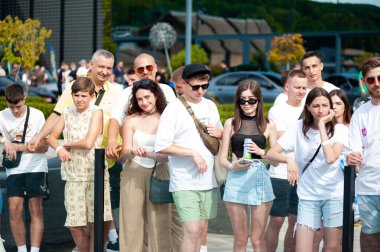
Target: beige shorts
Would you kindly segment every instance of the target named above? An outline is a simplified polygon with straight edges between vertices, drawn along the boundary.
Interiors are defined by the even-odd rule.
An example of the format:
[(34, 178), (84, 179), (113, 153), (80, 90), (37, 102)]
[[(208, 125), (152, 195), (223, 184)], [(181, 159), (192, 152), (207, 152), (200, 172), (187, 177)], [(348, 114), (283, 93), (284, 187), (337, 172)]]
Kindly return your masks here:
[[(67, 214), (65, 226), (69, 227), (82, 226), (87, 226), (88, 222), (94, 223), (94, 182), (67, 181), (65, 187), (65, 199), (64, 201)], [(104, 221), (108, 221), (112, 220), (111, 206), (110, 201), (110, 193), (109, 182), (105, 180), (104, 187)]]

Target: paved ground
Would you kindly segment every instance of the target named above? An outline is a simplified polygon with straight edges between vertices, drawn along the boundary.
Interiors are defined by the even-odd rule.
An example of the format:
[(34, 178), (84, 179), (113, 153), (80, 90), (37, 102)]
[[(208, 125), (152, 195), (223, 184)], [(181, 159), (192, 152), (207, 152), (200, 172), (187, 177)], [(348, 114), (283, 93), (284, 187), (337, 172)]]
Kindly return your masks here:
[[(64, 185), (60, 178), (60, 170), (56, 168), (49, 168), (49, 183), (51, 198), (44, 203), (45, 230), (41, 252), (70, 252), (74, 246), (74, 244), (68, 231), (64, 226), (65, 212), (63, 204), (63, 189)], [(228, 252), (232, 251), (233, 243), (233, 239), (231, 227), (227, 213), (224, 205), (219, 198), (218, 207), (218, 217), (209, 223), (208, 244), (208, 252)], [(17, 251), (14, 245), (13, 239), (10, 233), (9, 223), (8, 208), (6, 200), (4, 202), (4, 210), (2, 220), (2, 237), (6, 240), (5, 244), (8, 252), (13, 252)], [(360, 227), (355, 227), (354, 244), (354, 251), (360, 251), (359, 246), (359, 237)], [(278, 251), (283, 251), (283, 241), (287, 224), (286, 222), (281, 230)], [(0, 173), (0, 186), (3, 187), (4, 183), (5, 173), (3, 169)], [(55, 156), (55, 151), (50, 149), (48, 155), (50, 157)], [(27, 223), (31, 221), (27, 214), (25, 215)], [(253, 251), (250, 243), (248, 246), (248, 251)]]

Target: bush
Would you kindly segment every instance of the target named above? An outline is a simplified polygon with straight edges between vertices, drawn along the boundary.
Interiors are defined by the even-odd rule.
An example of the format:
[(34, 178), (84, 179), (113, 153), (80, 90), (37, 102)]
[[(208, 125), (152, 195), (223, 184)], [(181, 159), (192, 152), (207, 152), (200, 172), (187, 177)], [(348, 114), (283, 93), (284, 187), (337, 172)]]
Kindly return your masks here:
[[(49, 117), (53, 110), (55, 106), (55, 104), (50, 104), (45, 102), (44, 98), (38, 97), (28, 97), (26, 100), (26, 105), (37, 109), (42, 111), (45, 117), (45, 119)], [(0, 110), (2, 110), (8, 107), (7, 104), (6, 100), (4, 96), (0, 96)]]

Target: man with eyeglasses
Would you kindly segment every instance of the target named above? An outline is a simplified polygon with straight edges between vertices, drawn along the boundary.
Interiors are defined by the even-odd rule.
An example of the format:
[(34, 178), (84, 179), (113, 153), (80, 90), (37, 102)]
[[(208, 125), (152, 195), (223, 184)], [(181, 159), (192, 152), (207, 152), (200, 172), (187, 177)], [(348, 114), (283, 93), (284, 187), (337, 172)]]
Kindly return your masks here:
[[(173, 196), (184, 230), (184, 234), (181, 245), (181, 252), (192, 251), (200, 251), (200, 243), (201, 235), (205, 228), (209, 219), (216, 217), (217, 205), (217, 184), (213, 169), (214, 161), (214, 157), (204, 143), (200, 135), (193, 119), (185, 106), (180, 99), (177, 99), (168, 105), (161, 116), (156, 136), (155, 151), (161, 153), (169, 155), (170, 181), (169, 191), (173, 192)], [(220, 139), (222, 135), (222, 126), (216, 105), (210, 100), (203, 98), (209, 86), (209, 82), (211, 71), (204, 64), (188, 64), (183, 70), (182, 77), (185, 87), (185, 91), (182, 96), (191, 107), (196, 118), (201, 122), (207, 126), (208, 133), (212, 136)]]
[[(293, 237), (293, 232), (297, 217), (298, 198), (294, 189), (288, 182), (287, 169), (287, 164), (281, 163), (276, 166), (271, 165), (269, 169), (273, 191), (276, 197), (271, 208), (269, 222), (265, 234), (265, 238), (268, 251), (277, 251), (279, 233), (286, 217), (288, 217), (288, 228), (285, 236), (284, 243), (285, 251), (295, 251), (295, 240)], [(287, 101), (273, 106), (269, 111), (268, 118), (276, 124), (277, 132), (277, 137), (279, 138), (284, 134), (286, 130), (296, 124), (303, 110), (303, 105), (302, 101), (306, 94), (308, 86), (308, 79), (304, 72), (300, 70), (293, 70), (288, 73), (284, 85), (287, 95)], [(294, 156), (293, 152), (284, 153), (289, 156)]]
[(362, 252), (378, 251), (380, 247), (380, 171), (379, 173), (380, 165), (379, 159), (380, 153), (380, 135), (379, 137), (380, 127), (379, 121), (380, 115), (380, 57), (374, 57), (366, 60), (362, 65), (363, 81), (366, 86), (371, 97), (371, 100), (360, 106), (354, 113), (351, 119), (349, 139), (349, 148), (351, 151), (347, 156), (347, 164), (359, 167), (359, 174), (356, 180), (356, 189), (362, 224), (360, 239), (360, 246)]

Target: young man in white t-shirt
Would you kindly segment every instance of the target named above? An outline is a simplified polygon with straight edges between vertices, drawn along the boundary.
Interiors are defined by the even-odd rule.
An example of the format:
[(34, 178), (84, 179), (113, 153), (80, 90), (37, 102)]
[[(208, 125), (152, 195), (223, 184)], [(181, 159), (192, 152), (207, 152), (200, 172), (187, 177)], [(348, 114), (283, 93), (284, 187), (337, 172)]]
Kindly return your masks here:
[(23, 206), (25, 197), (28, 199), (31, 222), (30, 232), (31, 252), (39, 252), (44, 229), (44, 225), (42, 201), (44, 197), (48, 196), (47, 179), (47, 174), (48, 170), (47, 163), (47, 159), (44, 153), (49, 149), (47, 145), (40, 143), (33, 153), (27, 151), (26, 142), (30, 141), (41, 129), (45, 122), (44, 116), (42, 112), (33, 108), (29, 108), (29, 114), (25, 134), (25, 140), (22, 142), (28, 109), (25, 103), (25, 98), (23, 87), (15, 83), (6, 87), (5, 91), (5, 95), (8, 107), (0, 112), (0, 130), (2, 137), (1, 141), (4, 145), (5, 154), (7, 159), (12, 160), (16, 159), (16, 152), (22, 152), (20, 163), (14, 168), (10, 168), (5, 165), (7, 177), (7, 190), (9, 206), (10, 223), (13, 236), (19, 252), (27, 252), (25, 224), (23, 218)]
[(301, 61), (302, 61), (302, 69), (305, 73), (307, 75), (308, 81), (308, 87), (309, 91), (315, 87), (319, 87), (323, 88), (328, 92), (329, 92), (335, 89), (339, 89), (339, 88), (329, 82), (323, 81), (322, 76), (322, 71), (324, 66), (319, 55), (316, 52), (312, 51), (308, 51), (310, 52), (306, 52)]
[[(290, 250), (295, 249), (295, 239), (293, 239), (293, 231), (297, 216), (298, 197), (296, 197), (296, 193), (291, 194), (292, 188), (287, 179), (287, 165), (284, 163), (280, 163), (276, 166), (270, 165), (269, 173), (276, 198), (273, 203), (270, 213), (270, 217), (267, 229), (265, 234), (268, 251), (274, 251), (277, 249), (279, 233), (285, 219), (288, 215), (288, 227), (284, 243), (284, 247)], [(277, 137), (280, 138), (286, 130), (296, 124), (303, 109), (303, 105), (302, 101), (306, 94), (308, 85), (308, 81), (304, 72), (300, 70), (293, 70), (288, 72), (286, 81), (284, 87), (288, 94), (288, 98), (286, 102), (281, 104), (275, 105), (269, 110), (269, 119), (275, 123), (277, 130)], [(286, 155), (293, 156), (293, 152), (286, 153)]]
[(352, 152), (347, 157), (347, 164), (360, 167), (359, 174), (356, 180), (356, 190), (358, 197), (358, 203), (360, 211), (360, 216), (362, 220), (362, 228), (360, 238), (360, 243), (361, 251), (378, 251), (380, 247), (380, 174), (379, 170), (380, 166), (379, 158), (380, 154), (380, 138), (379, 134), (380, 128), (379, 120), (380, 116), (380, 57), (374, 57), (366, 60), (362, 65), (363, 80), (371, 96), (371, 100), (361, 106), (356, 110), (351, 119), (349, 139), (349, 147)]
[[(192, 118), (183, 103), (178, 98), (174, 102), (170, 102), (161, 116), (156, 138), (155, 151), (169, 155), (170, 178), (170, 186), (169, 190), (173, 193), (174, 200), (183, 225), (184, 233), (181, 245), (181, 251), (185, 252), (188, 251), (200, 251), (201, 235), (206, 226), (209, 219), (216, 217), (217, 203), (217, 184), (213, 170), (214, 161), (214, 157), (204, 143)], [(219, 114), (215, 104), (210, 100), (203, 98), (209, 85), (209, 80), (211, 71), (201, 64), (190, 64), (184, 67), (182, 76), (185, 87), (185, 91), (183, 97), (191, 107), (197, 119), (207, 126), (208, 133), (212, 136), (219, 138), (222, 136), (222, 127)]]

